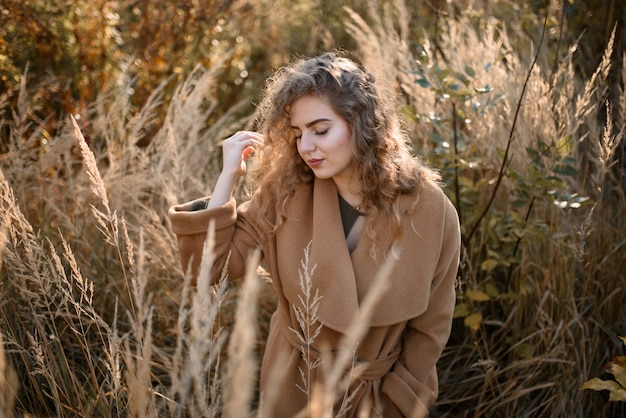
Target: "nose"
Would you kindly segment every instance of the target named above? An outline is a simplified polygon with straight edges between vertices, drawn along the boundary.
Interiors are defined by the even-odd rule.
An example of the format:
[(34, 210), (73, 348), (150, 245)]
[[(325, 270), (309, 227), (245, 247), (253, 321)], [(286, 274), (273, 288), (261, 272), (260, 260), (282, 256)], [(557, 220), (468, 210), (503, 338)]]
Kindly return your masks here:
[(301, 153), (306, 153), (314, 151), (316, 148), (315, 141), (312, 134), (311, 133), (303, 132), (298, 142), (298, 147)]

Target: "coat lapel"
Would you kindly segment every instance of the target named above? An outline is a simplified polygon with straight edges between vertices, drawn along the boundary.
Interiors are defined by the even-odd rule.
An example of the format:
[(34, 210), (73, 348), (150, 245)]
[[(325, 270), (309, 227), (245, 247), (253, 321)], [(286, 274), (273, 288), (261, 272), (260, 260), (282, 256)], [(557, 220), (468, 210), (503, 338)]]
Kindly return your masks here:
[(323, 298), (320, 303), (319, 318), (327, 326), (336, 330), (345, 330), (358, 312), (358, 297), (354, 269), (344, 234), (340, 214), (336, 186), (332, 180), (316, 180), (314, 188), (313, 227), (313, 234), (310, 253), (311, 261), (317, 266), (313, 277), (314, 283), (318, 285)]

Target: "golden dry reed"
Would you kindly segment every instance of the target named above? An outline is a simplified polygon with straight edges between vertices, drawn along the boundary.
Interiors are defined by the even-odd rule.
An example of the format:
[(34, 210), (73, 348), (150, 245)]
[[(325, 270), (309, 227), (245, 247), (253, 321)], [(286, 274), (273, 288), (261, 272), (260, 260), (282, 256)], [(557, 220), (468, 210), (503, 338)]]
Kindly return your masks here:
[[(214, 231), (210, 228), (196, 285), (179, 264), (176, 240), (165, 216), (170, 205), (206, 195), (220, 172), (220, 141), (235, 130), (252, 125), (249, 114), (242, 112), (253, 98), (242, 97), (226, 110), (218, 99), (230, 54), (215, 55), (209, 69), (199, 66), (179, 80), (170, 94), (163, 83), (138, 107), (132, 100), (133, 80), (124, 74), (109, 83), (118, 87), (67, 119), (51, 138), (28, 86), (37, 82), (23, 72), (9, 115), (0, 114), (3, 153), (0, 157), (0, 406), (1, 416), (112, 417), (239, 417), (256, 415), (258, 370), (269, 318), (275, 303), (267, 275), (257, 268), (259, 254), (254, 255), (245, 278), (232, 278), (225, 270), (218, 285), (208, 283), (213, 263)], [(416, 29), (405, 1), (366, 1), (359, 8), (343, 8), (345, 28), (357, 47), (351, 52), (377, 75), (394, 94), (416, 153), (443, 172), (447, 192), (458, 208), (464, 237), (456, 313), (451, 339), (439, 364), (440, 394), (431, 417), (581, 417), (624, 413), (624, 408), (598, 392), (580, 388), (592, 378), (614, 379), (601, 367), (622, 352), (625, 324), (626, 199), (624, 185), (624, 133), (626, 129), (626, 58), (615, 56), (616, 28), (612, 32), (596, 70), (585, 80), (574, 72), (575, 45), (569, 45), (556, 63), (544, 44), (533, 43), (523, 32), (507, 31), (498, 21), (450, 9), (441, 32), (417, 45), (410, 38)], [(315, 288), (315, 269), (303, 247), (300, 303), (295, 306), (305, 363), (300, 388), (311, 400), (301, 416), (331, 418), (334, 403), (350, 408), (349, 383), (358, 376), (353, 352), (368, 325), (370, 308), (393, 281), (385, 264), (334, 361), (313, 359), (309, 350), (317, 334), (317, 310), (325, 298)], [(311, 385), (311, 370), (324, 367), (324, 385)], [(280, 393), (267, 392), (263, 402), (280, 402)], [(244, 198), (249, 186), (242, 182), (237, 198)], [(9, 100), (0, 94), (3, 110)]]

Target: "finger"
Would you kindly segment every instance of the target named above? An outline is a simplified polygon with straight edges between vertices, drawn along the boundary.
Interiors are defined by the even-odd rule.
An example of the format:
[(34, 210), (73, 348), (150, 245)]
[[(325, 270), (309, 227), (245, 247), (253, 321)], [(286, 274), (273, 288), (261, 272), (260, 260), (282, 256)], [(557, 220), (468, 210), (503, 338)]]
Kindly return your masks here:
[(249, 135), (253, 138), (259, 142), (264, 142), (264, 135), (257, 132), (249, 132)]
[(233, 146), (245, 147), (250, 146), (262, 146), (264, 142), (264, 136), (255, 132), (247, 131), (239, 131), (224, 141), (223, 145), (227, 144)]
[(245, 161), (256, 149), (262, 147), (264, 143), (262, 140), (257, 137), (248, 137), (240, 142), (239, 141), (238, 147), (241, 147), (242, 153)]
[(263, 145), (264, 141), (264, 136), (258, 133), (254, 132), (246, 132), (242, 135), (241, 140), (243, 140), (246, 145), (250, 145), (259, 146)]

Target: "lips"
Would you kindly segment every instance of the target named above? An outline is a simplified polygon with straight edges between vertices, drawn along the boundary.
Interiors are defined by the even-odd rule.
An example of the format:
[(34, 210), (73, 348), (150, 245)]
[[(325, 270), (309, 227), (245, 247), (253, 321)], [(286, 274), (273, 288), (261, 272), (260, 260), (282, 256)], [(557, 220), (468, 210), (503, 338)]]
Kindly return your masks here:
[(316, 168), (320, 166), (324, 160), (322, 159), (310, 159), (306, 161), (310, 168)]

